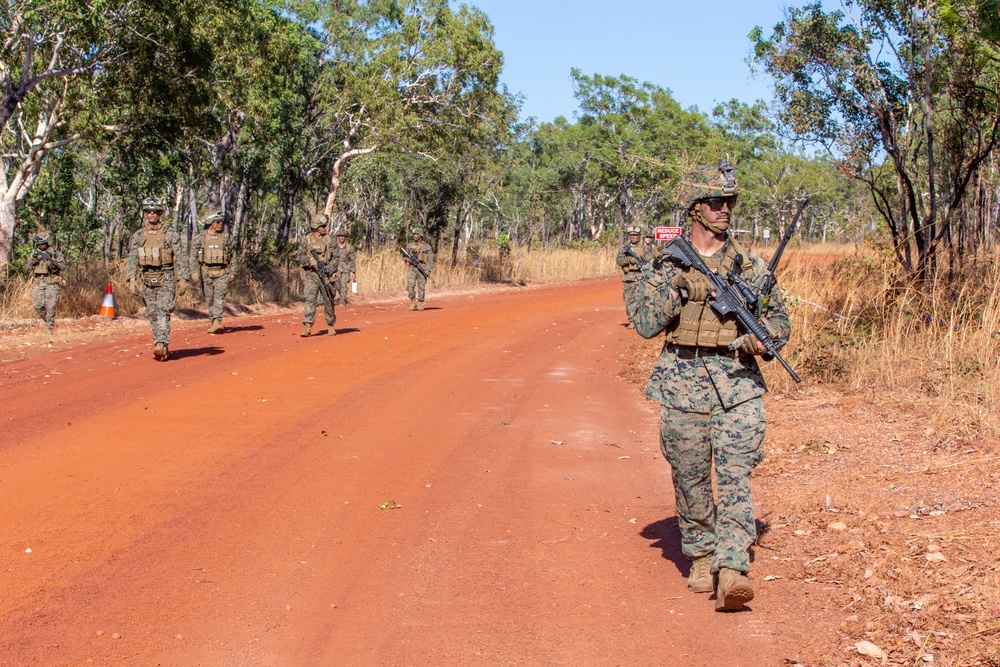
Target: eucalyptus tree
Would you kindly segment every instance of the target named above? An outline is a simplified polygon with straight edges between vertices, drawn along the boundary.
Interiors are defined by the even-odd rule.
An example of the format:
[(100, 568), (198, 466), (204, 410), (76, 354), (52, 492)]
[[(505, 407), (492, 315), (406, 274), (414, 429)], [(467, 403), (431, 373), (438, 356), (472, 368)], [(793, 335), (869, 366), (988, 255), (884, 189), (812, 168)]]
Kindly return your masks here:
[(775, 25), (769, 37), (758, 27), (751, 34), (754, 62), (775, 78), (779, 118), (797, 137), (824, 146), (845, 171), (865, 184), (892, 236), (897, 259), (904, 268), (925, 279), (933, 276), (939, 244), (950, 242), (953, 225), (978, 170), (1000, 143), (1000, 64), (996, 4), (974, 0), (852, 0), (844, 3), (844, 11), (827, 11), (820, 2), (788, 9), (785, 20)]

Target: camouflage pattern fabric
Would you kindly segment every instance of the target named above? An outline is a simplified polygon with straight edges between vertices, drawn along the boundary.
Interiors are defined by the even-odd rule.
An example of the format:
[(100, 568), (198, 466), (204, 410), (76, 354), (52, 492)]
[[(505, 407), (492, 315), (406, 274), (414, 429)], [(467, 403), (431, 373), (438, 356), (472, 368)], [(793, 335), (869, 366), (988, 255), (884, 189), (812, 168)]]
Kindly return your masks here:
[(166, 242), (172, 246), (174, 264), (162, 268), (163, 276), (163, 284), (155, 287), (147, 286), (143, 280), (143, 269), (139, 265), (139, 248), (142, 244), (146, 226), (136, 231), (131, 238), (126, 273), (126, 280), (134, 279), (138, 281), (155, 343), (169, 344), (171, 312), (176, 308), (176, 280), (188, 280), (190, 276), (188, 258), (181, 245), (179, 236), (173, 228), (165, 230)]
[[(755, 356), (720, 348), (713, 349), (679, 346), (667, 340), (655, 365), (645, 395), (661, 404), (661, 450), (671, 466), (683, 552), (693, 559), (713, 552), (712, 572), (726, 566), (743, 573), (749, 570), (747, 551), (756, 536), (749, 477), (762, 458), (766, 420), (761, 397), (767, 390)], [(673, 285), (673, 279), (681, 270), (681, 266), (665, 260), (657, 270), (650, 262), (643, 267), (634, 300), (627, 309), (638, 333), (648, 339), (675, 328), (682, 306), (682, 295)], [(790, 331), (789, 318), (776, 285), (769, 294), (760, 297), (760, 313), (786, 342)], [(759, 292), (768, 273), (762, 260), (752, 253), (744, 277)], [(713, 461), (718, 485), (718, 505), (713, 502), (711, 477)]]
[[(54, 329), (55, 312), (61, 286), (64, 281), (61, 274), (65, 267), (65, 262), (61, 252), (47, 245), (32, 252), (27, 261), (27, 268), (33, 277), (32, 296), (32, 305), (49, 330)], [(48, 253), (49, 259), (44, 261), (40, 256), (40, 252)]]
[(156, 287), (142, 286), (142, 295), (145, 305), (146, 313), (151, 325), (154, 343), (160, 343), (169, 344), (171, 314), (176, 307), (175, 288), (175, 281), (173, 272), (164, 272), (164, 285)]
[[(195, 272), (200, 272), (204, 296), (208, 309), (209, 319), (222, 321), (228, 287), (234, 273), (235, 267), (232, 262), (228, 264), (209, 265), (202, 263), (199, 259), (199, 250), (203, 248), (205, 237), (217, 239), (226, 247), (230, 241), (227, 231), (214, 234), (206, 230), (195, 235), (189, 245), (189, 261), (193, 276), (197, 281), (198, 276)], [(223, 272), (220, 276), (213, 277), (209, 274)]]
[(314, 271), (305, 271), (304, 276), (304, 294), (305, 300), (303, 324), (311, 325), (315, 322), (318, 303), (323, 303), (325, 320), (328, 326), (333, 326), (336, 320), (334, 305), (327, 296), (326, 292), (323, 288), (319, 275)]
[[(762, 461), (765, 424), (763, 399), (755, 398), (726, 410), (716, 401), (709, 412), (692, 412), (661, 406), (660, 444), (663, 455), (670, 464), (683, 552), (692, 559), (714, 553), (711, 568), (713, 573), (725, 566), (743, 573), (749, 571), (748, 550), (756, 538), (755, 518), (750, 486), (750, 473)], [(712, 474), (713, 458), (718, 491), (718, 507), (713, 500)]]
[(54, 328), (56, 306), (58, 299), (61, 285), (57, 282), (51, 282), (46, 279), (35, 279), (32, 289), (32, 304), (39, 316), (50, 330)]
[(231, 273), (227, 272), (218, 277), (213, 278), (204, 273), (202, 275), (202, 279), (205, 298), (208, 308), (209, 319), (222, 321), (225, 304), (225, 299), (231, 277)]
[(616, 257), (616, 264), (623, 270), (623, 300), (628, 311), (628, 305), (635, 300), (637, 284), (640, 278), (640, 272), (637, 260), (625, 254), (627, 249), (631, 248), (633, 252), (647, 262), (654, 258), (654, 252), (652, 246), (641, 242), (633, 243), (627, 241), (619, 247)]
[(335, 245), (331, 248), (337, 255), (337, 273), (331, 281), (331, 287), (334, 288), (335, 296), (339, 297), (339, 301), (340, 305), (346, 305), (348, 301), (348, 296), (351, 286), (351, 274), (356, 272), (356, 253), (354, 247), (349, 243), (342, 247)]
[[(425, 298), (426, 278), (414, 266), (407, 264), (408, 269), (406, 282), (409, 299), (423, 302)], [(422, 266), (429, 274), (432, 269), (434, 262), (433, 248), (428, 243), (415, 241), (407, 244), (407, 250), (417, 257)]]

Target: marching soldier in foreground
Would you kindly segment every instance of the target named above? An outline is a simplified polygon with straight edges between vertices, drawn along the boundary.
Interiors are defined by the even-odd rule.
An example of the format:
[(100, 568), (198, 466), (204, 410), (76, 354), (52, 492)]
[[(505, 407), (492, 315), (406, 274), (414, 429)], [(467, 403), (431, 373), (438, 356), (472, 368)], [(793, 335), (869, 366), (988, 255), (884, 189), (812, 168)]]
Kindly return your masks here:
[(51, 336), (54, 327), (56, 306), (58, 299), (61, 285), (65, 283), (62, 272), (66, 266), (61, 252), (50, 245), (50, 238), (47, 232), (41, 231), (33, 237), (34, 250), (29, 257), (27, 264), (33, 278), (32, 297), (32, 304), (45, 324)]
[(324, 309), (324, 315), (328, 328), (328, 336), (336, 336), (336, 331), (334, 326), (336, 319), (332, 295), (328, 279), (336, 270), (336, 260), (327, 231), (329, 220), (325, 214), (319, 214), (311, 222), (311, 231), (301, 244), (298, 258), (303, 272), (305, 305), (304, 309), (302, 337), (309, 337), (316, 317), (317, 301), (321, 298)]
[(434, 260), (433, 249), (430, 244), (423, 240), (423, 230), (418, 227), (412, 230), (413, 240), (405, 247), (404, 260), (408, 265), (407, 280), (407, 289), (410, 302), (409, 310), (424, 310), (424, 306), (426, 282), (432, 271)]
[[(627, 312), (630, 303), (635, 299), (636, 288), (640, 275), (640, 261), (626, 253), (629, 249), (644, 262), (653, 260), (653, 256), (649, 245), (640, 243), (640, 228), (634, 225), (627, 228), (627, 242), (620, 246), (616, 258), (616, 262), (623, 272), (622, 280), (623, 284), (623, 298)], [(626, 322), (626, 328), (631, 328), (632, 322)]]
[(347, 231), (342, 227), (337, 229), (335, 234), (337, 243), (334, 249), (337, 255), (337, 266), (335, 280), (331, 282), (335, 292), (339, 293), (339, 305), (347, 305), (348, 301), (347, 295), (350, 290), (351, 283), (356, 280), (356, 254), (353, 245), (347, 243)]
[[(731, 314), (721, 318), (711, 307), (715, 293), (706, 275), (668, 259), (644, 265), (634, 302), (629, 311), (638, 333), (647, 339), (665, 331), (666, 341), (647, 386), (646, 396), (661, 403), (661, 449), (671, 468), (683, 552), (693, 560), (688, 585), (694, 593), (712, 593), (715, 574), (716, 611), (738, 610), (755, 596), (749, 574), (749, 549), (756, 538), (755, 519), (750, 487), (750, 472), (762, 461), (765, 419), (762, 396), (767, 390), (756, 359), (766, 351), (758, 339), (742, 332)], [(764, 263), (727, 234), (738, 192), (733, 168), (724, 159), (717, 165), (702, 166), (685, 176), (678, 189), (678, 203), (690, 220), (689, 242), (712, 271), (725, 277), (732, 270), (760, 293), (768, 273)], [(756, 316), (773, 341), (784, 344), (790, 333), (790, 322), (776, 285), (756, 300)], [(717, 481), (718, 503), (713, 502), (712, 477), (713, 459)]]
[(147, 197), (141, 205), (146, 223), (131, 236), (126, 274), (128, 287), (131, 293), (142, 296), (151, 325), (154, 341), (153, 357), (160, 361), (166, 361), (169, 357), (170, 318), (176, 304), (176, 294), (185, 295), (189, 288), (188, 258), (181, 245), (178, 233), (160, 223), (165, 210), (165, 198)]
[(233, 272), (229, 248), (229, 234), (223, 230), (224, 216), (223, 211), (215, 211), (203, 221), (204, 230), (193, 238), (190, 245), (190, 265), (193, 271), (200, 271), (201, 281), (211, 323), (206, 333), (215, 334), (225, 332), (222, 322), (226, 295)]

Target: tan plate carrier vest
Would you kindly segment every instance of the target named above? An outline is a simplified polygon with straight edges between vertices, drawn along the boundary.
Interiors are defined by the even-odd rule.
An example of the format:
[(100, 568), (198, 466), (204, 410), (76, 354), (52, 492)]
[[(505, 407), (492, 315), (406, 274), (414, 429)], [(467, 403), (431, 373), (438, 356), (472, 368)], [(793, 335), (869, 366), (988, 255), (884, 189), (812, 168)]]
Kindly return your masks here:
[(408, 250), (415, 256), (417, 260), (424, 268), (426, 271), (426, 257), (427, 253), (425, 243), (423, 242), (411, 242), (409, 245)]
[(214, 234), (204, 233), (202, 237), (202, 247), (199, 251), (198, 256), (199, 262), (209, 266), (226, 266), (229, 262), (229, 254), (226, 246), (224, 234)]
[(148, 228), (143, 231), (140, 245), (138, 249), (138, 264), (145, 269), (160, 269), (172, 265), (174, 260), (172, 247), (168, 244), (166, 230), (162, 229), (153, 230)]
[[(735, 316), (729, 316), (723, 322), (707, 302), (688, 301), (682, 308), (679, 316), (667, 331), (667, 340), (675, 345), (711, 348), (725, 348), (739, 336), (739, 332)], [(703, 259), (710, 270), (724, 276), (733, 268), (735, 258), (738, 253), (743, 256), (744, 277), (749, 281), (754, 276), (747, 251), (734, 240), (730, 239), (724, 251)], [(694, 267), (688, 267), (682, 272), (687, 275), (700, 274)]]
[(307, 234), (307, 258), (312, 261), (312, 250), (316, 249), (321, 260), (329, 267), (332, 258), (332, 254), (330, 246), (330, 239), (329, 235), (324, 235), (317, 239), (313, 233)]

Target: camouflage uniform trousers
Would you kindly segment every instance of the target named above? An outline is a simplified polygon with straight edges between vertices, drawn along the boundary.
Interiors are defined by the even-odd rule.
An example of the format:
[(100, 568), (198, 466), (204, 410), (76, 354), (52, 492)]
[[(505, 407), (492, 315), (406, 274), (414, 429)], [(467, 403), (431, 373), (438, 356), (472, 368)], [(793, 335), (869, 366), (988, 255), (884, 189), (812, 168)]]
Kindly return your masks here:
[[(687, 412), (661, 405), (661, 449), (666, 460), (670, 463), (683, 552), (692, 559), (714, 553), (711, 569), (715, 573), (724, 566), (744, 573), (749, 571), (749, 549), (756, 538), (755, 517), (750, 488), (750, 473), (762, 461), (765, 429), (765, 416), (762, 398), (756, 397), (725, 410), (716, 402), (709, 413)], [(712, 474), (713, 454), (718, 492), (718, 505), (713, 501)]]
[(627, 280), (629, 279), (623, 279), (623, 300), (626, 306), (627, 312), (629, 307), (635, 301), (638, 288), (638, 278), (639, 274), (635, 273), (635, 279)]
[(305, 304), (303, 320), (303, 324), (311, 325), (315, 322), (318, 303), (322, 302), (324, 309), (324, 316), (328, 326), (333, 326), (336, 320), (334, 305), (329, 299), (322, 285), (319, 275), (314, 271), (306, 271), (304, 275), (304, 288)]
[[(171, 314), (176, 305), (174, 273), (170, 272), (164, 272), (164, 285), (156, 287), (150, 287), (142, 284), (142, 295), (145, 305), (146, 313), (151, 325), (154, 343), (169, 344)], [(141, 274), (138, 279), (142, 281)]]
[(351, 287), (350, 272), (344, 272), (339, 279), (332, 277), (330, 281), (331, 287), (334, 291), (334, 295), (338, 300), (340, 305), (347, 305), (348, 301), (348, 295), (350, 292)]
[(36, 278), (34, 282), (32, 290), (32, 305), (38, 313), (41, 319), (45, 321), (47, 327), (51, 330), (54, 326), (56, 305), (60, 290), (60, 284), (51, 282), (46, 278)]
[(230, 280), (230, 276), (227, 272), (217, 278), (212, 278), (205, 274), (203, 269), (202, 279), (205, 299), (208, 306), (208, 313), (211, 320), (222, 320), (225, 302), (225, 298)]
[(421, 302), (425, 301), (425, 289), (427, 278), (414, 267), (411, 266), (408, 271), (406, 284), (408, 292), (408, 296), (411, 301), (415, 299)]

